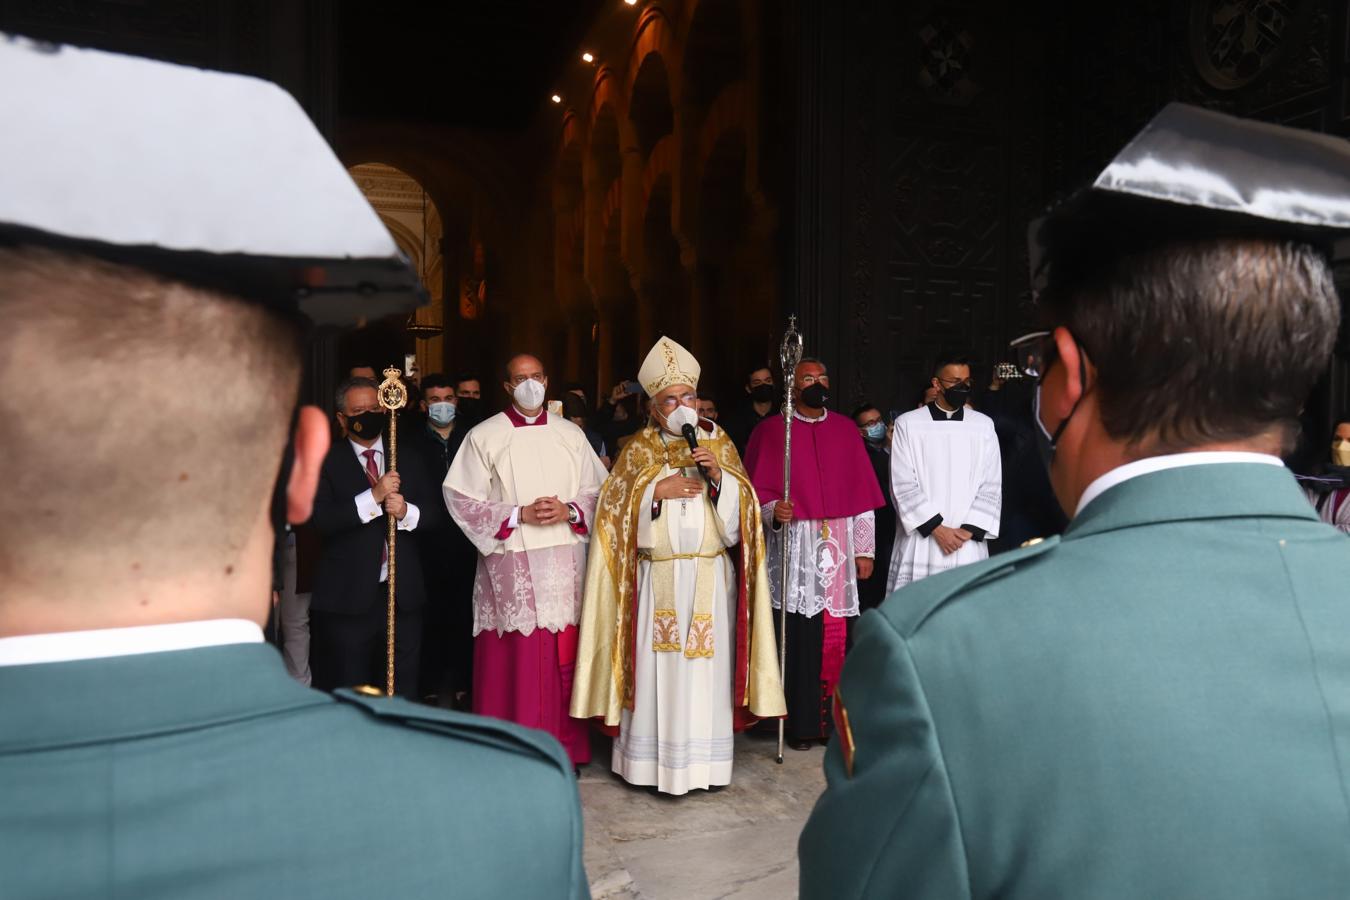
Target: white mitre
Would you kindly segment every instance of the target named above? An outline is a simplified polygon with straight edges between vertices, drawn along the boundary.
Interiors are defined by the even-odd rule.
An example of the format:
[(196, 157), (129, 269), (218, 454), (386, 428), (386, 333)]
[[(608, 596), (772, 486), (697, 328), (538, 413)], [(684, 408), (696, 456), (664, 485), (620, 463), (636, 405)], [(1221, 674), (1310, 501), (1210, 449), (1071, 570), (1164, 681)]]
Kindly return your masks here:
[(681, 384), (696, 388), (701, 371), (700, 365), (691, 353), (678, 343), (663, 335), (656, 343), (646, 357), (638, 373), (638, 380), (649, 397), (655, 397), (657, 393), (672, 385)]

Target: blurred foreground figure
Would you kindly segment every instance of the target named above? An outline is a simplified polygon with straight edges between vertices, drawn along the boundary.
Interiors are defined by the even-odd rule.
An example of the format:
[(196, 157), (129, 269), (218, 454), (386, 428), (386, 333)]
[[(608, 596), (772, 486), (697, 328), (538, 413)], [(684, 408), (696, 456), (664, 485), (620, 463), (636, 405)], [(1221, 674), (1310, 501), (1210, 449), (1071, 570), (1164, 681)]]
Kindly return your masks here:
[[(0, 118), (7, 124), (0, 159), (8, 178), (0, 196), (0, 403), (10, 424), (0, 439), (17, 513), (0, 527), (0, 893), (5, 897), (258, 897), (585, 896), (579, 806), (567, 758), (551, 737), (513, 725), (353, 692), (319, 693), (293, 682), (259, 630), (268, 610), (275, 484), (290, 523), (308, 519), (329, 438), (327, 421), (316, 407), (297, 409), (302, 320), (333, 326), (410, 311), (420, 295), (412, 272), (344, 169), (289, 95), (266, 82), (95, 52), (42, 48), (0, 37)], [(40, 399), (54, 359), (107, 419), (93, 435)], [(289, 433), (295, 459), (277, 479)]]
[(860, 623), (838, 690), (839, 734), (826, 755), (828, 785), (800, 839), (801, 895), (807, 898), (1286, 898), (1343, 898), (1350, 883), (1346, 773), (1350, 771), (1350, 609), (1350, 543), (1318, 519), (1281, 461), (1305, 397), (1329, 362), (1340, 308), (1323, 252), (1330, 238), (1350, 227), (1350, 146), (1341, 140), (1174, 105), (1163, 110), (1086, 190), (1032, 229), (1046, 327), (1037, 410), (1055, 494), (1075, 517), (1063, 536), (911, 584)]

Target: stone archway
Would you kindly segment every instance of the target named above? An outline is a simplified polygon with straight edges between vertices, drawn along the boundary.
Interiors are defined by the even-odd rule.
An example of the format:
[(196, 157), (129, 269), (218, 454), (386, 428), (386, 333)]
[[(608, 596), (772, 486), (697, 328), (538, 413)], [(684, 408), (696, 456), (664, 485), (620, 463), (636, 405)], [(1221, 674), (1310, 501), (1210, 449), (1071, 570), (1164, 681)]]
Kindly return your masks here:
[[(402, 170), (388, 164), (372, 162), (349, 167), (351, 176), (393, 236), (396, 242), (413, 263), (430, 298), (429, 303), (416, 311), (412, 319), (393, 323), (382, 323), (377, 329), (381, 333), (378, 345), (366, 341), (367, 351), (387, 354), (386, 346), (400, 339), (403, 346), (416, 354), (418, 367), (423, 373), (441, 370), (444, 364), (445, 288), (445, 266), (442, 252), (444, 227), (439, 209), (419, 181)], [(394, 359), (367, 360), (376, 365), (402, 361), (401, 357)]]

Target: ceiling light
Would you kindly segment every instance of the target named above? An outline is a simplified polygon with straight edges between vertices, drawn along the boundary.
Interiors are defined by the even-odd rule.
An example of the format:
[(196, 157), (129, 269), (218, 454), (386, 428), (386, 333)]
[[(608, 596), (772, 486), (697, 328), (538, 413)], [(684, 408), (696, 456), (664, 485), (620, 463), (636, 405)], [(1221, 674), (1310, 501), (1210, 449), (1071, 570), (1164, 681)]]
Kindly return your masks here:
[(553, 94), (550, 99), (555, 104), (560, 104), (562, 100), (561, 96), (557, 94)]
[(594, 56), (589, 52), (583, 52), (582, 57), (583, 61), (589, 64), (594, 62)]
[(635, 6), (638, 0), (624, 0), (624, 4), (631, 6)]

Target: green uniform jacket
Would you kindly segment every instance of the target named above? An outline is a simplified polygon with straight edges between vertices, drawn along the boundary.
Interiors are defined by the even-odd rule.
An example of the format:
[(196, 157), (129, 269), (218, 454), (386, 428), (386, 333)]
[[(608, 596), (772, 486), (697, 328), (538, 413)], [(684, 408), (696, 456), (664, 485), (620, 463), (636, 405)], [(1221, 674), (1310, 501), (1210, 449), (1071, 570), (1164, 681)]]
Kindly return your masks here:
[(1165, 470), (1120, 483), (1090, 503), (1061, 538), (906, 586), (861, 621), (839, 686), (853, 738), (853, 776), (838, 735), (826, 754), (827, 785), (800, 839), (801, 895), (805, 898), (1195, 898), (1231, 900), (1329, 900), (1350, 895), (1350, 541), (1316, 518), (1288, 472), (1276, 466), (1236, 463)]
[(261, 643), (70, 662), (0, 668), (0, 897), (206, 898), (535, 898), (586, 897), (580, 808), (571, 766), (557, 742), (544, 733), (494, 720), (344, 692), (338, 699), (300, 686), (288, 677), (275, 650)]

